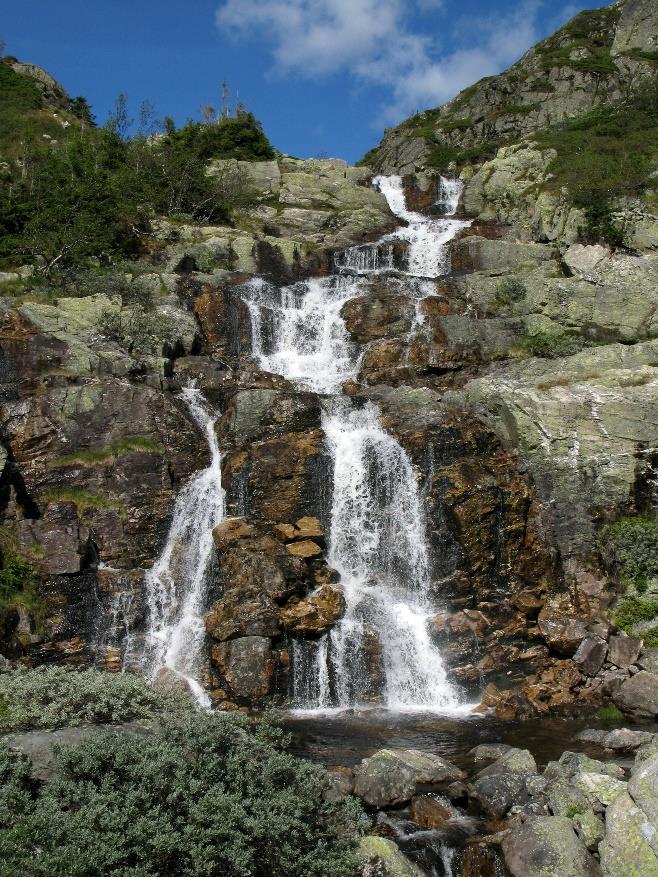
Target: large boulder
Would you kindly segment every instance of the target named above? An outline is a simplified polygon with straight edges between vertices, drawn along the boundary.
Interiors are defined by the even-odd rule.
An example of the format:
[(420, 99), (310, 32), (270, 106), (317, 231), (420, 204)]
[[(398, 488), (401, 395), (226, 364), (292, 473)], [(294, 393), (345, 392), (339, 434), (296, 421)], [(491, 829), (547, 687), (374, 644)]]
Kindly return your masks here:
[(417, 750), (393, 750), (383, 749), (363, 761), (355, 770), (355, 780), (354, 793), (371, 806), (380, 808), (409, 801), (415, 794), (425, 786), (444, 784), (463, 779), (466, 775), (459, 768), (438, 756)]
[(643, 670), (623, 682), (613, 695), (613, 699), (616, 705), (625, 712), (642, 717), (653, 717), (658, 715), (658, 676)]
[(651, 844), (656, 834), (656, 824), (648, 819), (644, 812), (627, 792), (622, 792), (606, 810), (606, 831), (604, 839), (599, 847), (603, 877), (658, 877), (658, 858)]
[(658, 857), (658, 754), (645, 761), (635, 768), (628, 784), (628, 793), (644, 814), (649, 824), (654, 827), (653, 833), (649, 832), (645, 835), (654, 852)]
[(359, 844), (358, 854), (364, 866), (363, 871), (363, 877), (425, 877), (425, 872), (418, 866), (405, 856), (394, 842), (387, 838), (369, 835), (363, 838)]
[(575, 833), (569, 818), (557, 816), (530, 817), (525, 823), (505, 836), (502, 845), (506, 866), (514, 877), (600, 877), (601, 871), (598, 864)]

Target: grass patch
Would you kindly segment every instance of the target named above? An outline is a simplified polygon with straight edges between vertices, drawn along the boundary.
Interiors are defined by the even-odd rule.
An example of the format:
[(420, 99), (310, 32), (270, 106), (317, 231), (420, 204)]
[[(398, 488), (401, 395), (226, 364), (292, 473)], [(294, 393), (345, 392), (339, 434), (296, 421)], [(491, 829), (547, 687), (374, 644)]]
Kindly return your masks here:
[(600, 707), (596, 712), (597, 719), (607, 722), (616, 722), (624, 719), (624, 715), (614, 704), (611, 704)]
[(81, 466), (90, 466), (111, 461), (121, 455), (133, 452), (141, 452), (162, 454), (163, 450), (161, 445), (149, 437), (137, 435), (122, 438), (103, 448), (95, 448), (80, 450), (68, 455), (48, 460), (48, 468), (56, 468), (62, 466), (76, 465)]
[(521, 279), (512, 275), (503, 278), (497, 285), (495, 295), (496, 304), (500, 306), (508, 306), (525, 298), (527, 294), (527, 290), (525, 285)]
[(550, 359), (574, 355), (584, 349), (587, 343), (581, 335), (561, 334), (555, 334), (541, 331), (533, 334), (526, 332), (515, 345), (515, 349), (522, 354)]
[(107, 497), (103, 497), (81, 489), (73, 488), (56, 488), (46, 491), (43, 495), (44, 500), (49, 503), (54, 502), (70, 502), (75, 504), (80, 514), (90, 510), (122, 509), (123, 505), (120, 501)]
[(473, 120), (470, 118), (458, 118), (456, 119), (447, 119), (438, 123), (437, 127), (441, 129), (445, 134), (453, 131), (460, 131), (469, 129), (473, 124)]

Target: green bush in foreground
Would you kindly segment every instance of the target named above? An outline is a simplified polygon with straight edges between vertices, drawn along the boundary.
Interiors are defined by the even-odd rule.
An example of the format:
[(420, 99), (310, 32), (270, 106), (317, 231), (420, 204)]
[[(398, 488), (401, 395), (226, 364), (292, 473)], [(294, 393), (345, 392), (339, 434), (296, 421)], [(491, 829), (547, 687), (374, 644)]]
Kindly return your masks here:
[(60, 667), (39, 667), (33, 670), (11, 670), (0, 673), (0, 701), (5, 709), (0, 715), (0, 731), (58, 727), (94, 723), (113, 723), (148, 718), (165, 709), (173, 709), (180, 705), (180, 695), (164, 694), (156, 691), (141, 677), (128, 674), (109, 674), (94, 670), (70, 671)]
[(353, 799), (338, 805), (321, 800), (327, 777), (322, 769), (287, 754), (285, 736), (267, 724), (200, 713), (163, 721), (158, 736), (139, 737), (100, 735), (57, 753), (53, 776), (40, 788), (32, 782), (24, 760), (0, 747), (0, 877), (107, 877), (314, 877), (349, 877), (358, 873), (354, 842), (364, 827), (362, 812)]

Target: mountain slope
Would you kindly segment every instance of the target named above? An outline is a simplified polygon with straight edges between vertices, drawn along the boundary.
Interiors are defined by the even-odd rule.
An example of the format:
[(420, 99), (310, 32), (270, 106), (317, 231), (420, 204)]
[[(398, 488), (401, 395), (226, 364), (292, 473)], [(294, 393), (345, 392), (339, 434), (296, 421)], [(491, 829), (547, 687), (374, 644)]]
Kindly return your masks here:
[(536, 45), (504, 73), (480, 80), (443, 106), (417, 114), (386, 133), (381, 143), (364, 157), (364, 162), (381, 172), (411, 173), (422, 168), (444, 169), (452, 162), (478, 161), (494, 154), (497, 146), (603, 107), (617, 106), (635, 92), (655, 80), (658, 70), (658, 4), (653, 0), (620, 0), (610, 6), (581, 12), (552, 36)]

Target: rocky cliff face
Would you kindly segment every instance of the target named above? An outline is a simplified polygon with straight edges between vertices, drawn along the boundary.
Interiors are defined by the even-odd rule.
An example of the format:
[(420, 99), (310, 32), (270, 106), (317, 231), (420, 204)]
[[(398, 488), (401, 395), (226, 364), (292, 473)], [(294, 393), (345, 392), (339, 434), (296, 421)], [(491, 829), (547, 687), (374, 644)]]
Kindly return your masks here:
[[(623, 204), (616, 218), (622, 235), (615, 248), (582, 240), (587, 217), (567, 190), (548, 190), (554, 152), (526, 136), (547, 125), (620, 100), (624, 92), (655, 74), (656, 10), (648, 0), (629, 0), (579, 18), (530, 52), (505, 75), (480, 83), (431, 116), (432, 133), (417, 137), (416, 123), (395, 129), (372, 157), (378, 168), (404, 173), (408, 204), (431, 210), (438, 184), (426, 159), (433, 144), (469, 151), (488, 138), (513, 140), (486, 159), (462, 166), (462, 212), (471, 222), (451, 245), (452, 275), (426, 280), (422, 297), (400, 269), (409, 255), (402, 240), (362, 257), (392, 260), (389, 273), (364, 279), (359, 295), (344, 302), (339, 313), (359, 368), (342, 388), (356, 406), (377, 403), (383, 425), (409, 455), (427, 514), (435, 611), (430, 630), (453, 680), (479, 690), (489, 682), (484, 701), (505, 716), (598, 702), (614, 693), (631, 713), (645, 694), (618, 694), (639, 668), (641, 642), (634, 637), (631, 657), (612, 639), (622, 566), (601, 552), (600, 525), (626, 514), (655, 520), (658, 416), (658, 226), (647, 202)], [(208, 464), (208, 445), (178, 393), (191, 380), (222, 413), (216, 424), (228, 520), (215, 530), (216, 562), (212, 569), (203, 680), (215, 704), (227, 709), (284, 699), (288, 690), (292, 639), (316, 642), (345, 612), (344, 598), (327, 558), (331, 476), (320, 395), (255, 367), (257, 345), (246, 288), (255, 277), (279, 287), (347, 263), (338, 251), (379, 237), (397, 225), (384, 196), (370, 186), (372, 171), (335, 161), (280, 161), (230, 164), (248, 183), (254, 199), (232, 228), (159, 220), (149, 258), (128, 267), (120, 295), (109, 290), (48, 300), (35, 296), (2, 299), (2, 552), (26, 560), (40, 579), (38, 606), (21, 603), (2, 609), (2, 651), (24, 660), (122, 668), (126, 631), (139, 640), (148, 610), (144, 582), (166, 539), (174, 498), (191, 474)], [(633, 597), (646, 609), (623, 628), (641, 634), (651, 631), (656, 568)], [(382, 642), (372, 633), (367, 650), (373, 691), (381, 682)], [(149, 300), (149, 320), (135, 303)], [(17, 272), (2, 279), (13, 285), (23, 276)]]

